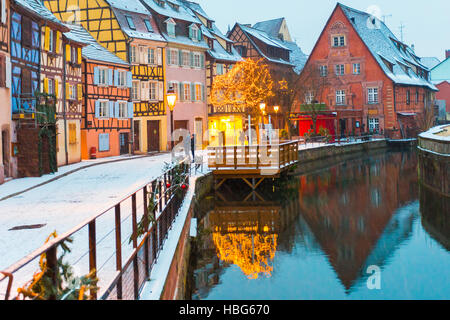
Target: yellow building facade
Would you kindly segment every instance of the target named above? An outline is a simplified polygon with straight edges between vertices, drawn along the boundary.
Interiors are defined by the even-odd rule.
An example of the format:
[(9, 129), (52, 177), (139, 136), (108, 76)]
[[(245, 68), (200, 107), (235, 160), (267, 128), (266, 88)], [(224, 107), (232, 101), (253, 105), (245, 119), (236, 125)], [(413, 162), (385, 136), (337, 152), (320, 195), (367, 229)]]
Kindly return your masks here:
[(82, 0), (43, 0), (45, 6), (59, 19), (64, 22), (81, 24), (100, 44), (123, 60), (129, 62), (132, 66), (133, 85), (130, 98), (134, 104), (133, 141), (135, 153), (142, 153), (162, 151), (167, 150), (167, 122), (165, 101), (166, 93), (165, 87), (164, 50), (166, 43), (164, 39), (158, 32), (158, 28), (151, 15), (139, 0), (118, 1), (114, 0), (98, 0), (94, 1)]

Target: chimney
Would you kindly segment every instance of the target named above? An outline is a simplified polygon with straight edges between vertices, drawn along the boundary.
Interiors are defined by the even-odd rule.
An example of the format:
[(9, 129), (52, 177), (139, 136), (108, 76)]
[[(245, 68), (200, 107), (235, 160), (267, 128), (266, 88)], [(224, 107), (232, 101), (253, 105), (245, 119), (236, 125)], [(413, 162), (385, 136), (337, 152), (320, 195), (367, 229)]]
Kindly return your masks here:
[(450, 50), (446, 50), (446, 59), (450, 57)]

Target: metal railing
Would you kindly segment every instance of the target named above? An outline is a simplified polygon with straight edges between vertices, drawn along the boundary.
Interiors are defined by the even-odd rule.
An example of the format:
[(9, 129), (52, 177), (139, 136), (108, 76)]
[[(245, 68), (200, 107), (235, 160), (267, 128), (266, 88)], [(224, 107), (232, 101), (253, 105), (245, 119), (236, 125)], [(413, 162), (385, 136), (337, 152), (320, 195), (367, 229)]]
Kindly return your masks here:
[[(12, 289), (24, 285), (26, 281), (19, 283), (15, 275), (23, 269), (27, 269), (23, 278), (31, 279), (30, 264), (37, 261), (42, 254), (46, 254), (48, 269), (57, 268), (57, 262), (58, 247), (70, 238), (79, 237), (75, 240), (87, 243), (88, 250), (81, 253), (81, 257), (76, 257), (77, 261), (84, 260), (88, 266), (89, 272), (95, 270), (95, 274), (104, 285), (99, 287), (99, 294), (95, 291), (90, 291), (90, 299), (96, 299), (113, 300), (118, 299), (129, 300), (138, 299), (139, 292), (149, 277), (152, 268), (155, 263), (184, 200), (188, 189), (188, 182), (190, 171), (190, 163), (185, 160), (179, 164), (181, 173), (183, 188), (179, 185), (173, 185), (175, 175), (180, 174), (176, 167), (167, 171), (161, 176), (142, 186), (134, 192), (128, 195), (114, 205), (90, 218), (69, 231), (46, 243), (46, 244), (7, 269), (0, 272), (0, 295), (4, 295), (5, 300), (10, 299)], [(98, 266), (99, 255), (107, 262), (114, 258), (115, 266), (105, 271), (105, 280), (99, 276), (99, 271), (103, 268)], [(107, 230), (98, 228), (99, 219), (114, 227)], [(153, 213), (149, 215), (149, 196), (152, 196), (154, 206)], [(122, 236), (127, 226), (131, 231), (131, 236), (123, 240)], [(111, 233), (112, 242), (109, 247), (102, 242)], [(143, 223), (143, 231), (138, 235), (138, 216), (142, 217), (139, 224)], [(143, 198), (141, 202), (141, 213), (138, 212), (138, 196)], [(124, 223), (131, 217), (131, 227)]]

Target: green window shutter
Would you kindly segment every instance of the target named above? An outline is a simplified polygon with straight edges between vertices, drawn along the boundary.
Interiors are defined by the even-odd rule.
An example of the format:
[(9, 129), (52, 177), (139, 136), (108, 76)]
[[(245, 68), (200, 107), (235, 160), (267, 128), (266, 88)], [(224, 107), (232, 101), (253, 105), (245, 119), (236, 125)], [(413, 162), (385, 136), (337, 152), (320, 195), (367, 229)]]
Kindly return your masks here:
[(180, 82), (179, 85), (179, 101), (184, 101), (184, 84)]
[(178, 62), (179, 66), (182, 66), (182, 50), (177, 51), (179, 52), (179, 61)]
[(195, 83), (191, 83), (190, 85), (191, 93), (191, 100), (192, 102), (196, 101), (195, 92), (196, 94), (196, 87)]
[(194, 65), (194, 53), (192, 52), (190, 52), (190, 66), (193, 67)]
[(193, 33), (191, 25), (189, 28), (189, 38), (192, 39), (193, 37)]

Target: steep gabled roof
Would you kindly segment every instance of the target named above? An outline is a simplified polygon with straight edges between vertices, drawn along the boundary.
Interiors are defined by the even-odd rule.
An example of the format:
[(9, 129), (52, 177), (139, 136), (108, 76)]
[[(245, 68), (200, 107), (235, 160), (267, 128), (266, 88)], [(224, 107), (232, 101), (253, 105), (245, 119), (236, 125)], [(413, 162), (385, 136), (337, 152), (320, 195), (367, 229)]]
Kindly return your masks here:
[(90, 34), (86, 29), (79, 25), (74, 25), (66, 24), (64, 25), (70, 29), (70, 31), (63, 34), (69, 39), (72, 39), (78, 42), (84, 43), (86, 46), (82, 50), (82, 56), (87, 59), (102, 62), (117, 64), (127, 66), (129, 66), (129, 64), (121, 59), (116, 55), (105, 48), (96, 41)]
[[(194, 23), (201, 23), (197, 18), (192, 16), (191, 13), (186, 10), (186, 8), (181, 1), (173, 0), (168, 1), (166, 0), (161, 1), (165, 3), (163, 7), (159, 5), (153, 0), (142, 0), (143, 3), (157, 13), (163, 16)], [(172, 3), (178, 6), (178, 10), (174, 9), (169, 3)], [(118, 1), (120, 0), (115, 0)]]
[(427, 68), (431, 70), (432, 69), (441, 62), (438, 58), (434, 57), (421, 57), (420, 59), (421, 63), (427, 67)]
[[(428, 87), (429, 89), (437, 91), (437, 88), (429, 81), (415, 74), (412, 70), (406, 71), (402, 64), (406, 65), (410, 64), (428, 71), (429, 69), (420, 62), (420, 58), (418, 58), (410, 47), (402, 44), (384, 23), (376, 18), (365, 12), (354, 9), (338, 3), (337, 6), (341, 8), (348, 20), (380, 66), (386, 75), (396, 84)], [(392, 70), (382, 61), (382, 57), (395, 61)], [(400, 50), (396, 45), (401, 46)]]
[(36, 17), (41, 18), (48, 21), (52, 23), (63, 31), (68, 31), (64, 24), (56, 18), (50, 10), (48, 10), (42, 2), (38, 0), (14, 0), (13, 2), (28, 12)]

